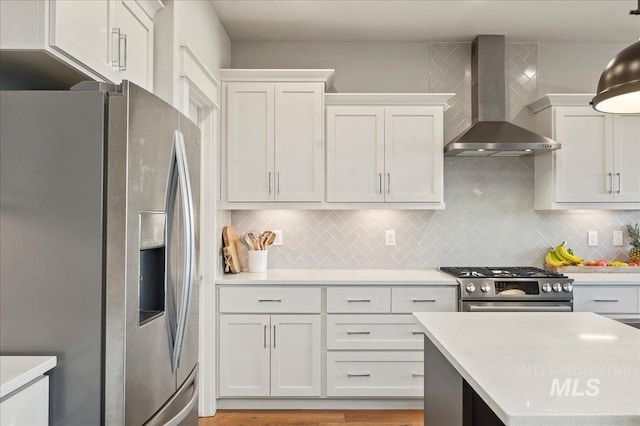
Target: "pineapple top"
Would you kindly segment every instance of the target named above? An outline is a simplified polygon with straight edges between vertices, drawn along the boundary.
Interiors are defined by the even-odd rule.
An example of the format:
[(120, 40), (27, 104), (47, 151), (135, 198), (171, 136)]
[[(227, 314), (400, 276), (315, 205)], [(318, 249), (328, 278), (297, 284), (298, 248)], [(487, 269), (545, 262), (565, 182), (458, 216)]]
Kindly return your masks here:
[(635, 248), (640, 248), (640, 228), (638, 224), (633, 225), (629, 224), (630, 225), (626, 225), (627, 230), (629, 235), (628, 240), (629, 243)]

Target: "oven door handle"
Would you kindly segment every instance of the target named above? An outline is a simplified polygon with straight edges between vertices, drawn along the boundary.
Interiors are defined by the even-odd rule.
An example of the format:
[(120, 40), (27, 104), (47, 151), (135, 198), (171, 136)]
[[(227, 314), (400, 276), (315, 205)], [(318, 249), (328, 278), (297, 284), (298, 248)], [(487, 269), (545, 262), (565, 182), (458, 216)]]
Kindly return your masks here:
[(508, 306), (500, 305), (468, 305), (469, 312), (572, 312), (571, 306), (567, 305), (550, 305), (542, 306), (520, 305), (506, 305)]

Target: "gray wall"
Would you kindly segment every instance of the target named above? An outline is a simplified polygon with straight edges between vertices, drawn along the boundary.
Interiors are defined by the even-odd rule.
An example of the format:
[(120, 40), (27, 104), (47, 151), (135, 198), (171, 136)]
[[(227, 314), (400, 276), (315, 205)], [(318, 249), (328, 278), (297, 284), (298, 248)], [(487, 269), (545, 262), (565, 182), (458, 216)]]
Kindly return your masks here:
[[(541, 212), (533, 210), (534, 172), (532, 159), (507, 158), (499, 159), (445, 158), (445, 211), (358, 210), (354, 211), (305, 211), (289, 210), (233, 211), (230, 218), (240, 233), (252, 229), (283, 229), (285, 245), (269, 249), (269, 268), (431, 268), (447, 265), (541, 265), (547, 248), (565, 241), (580, 255), (589, 258), (626, 258), (627, 247), (619, 248), (612, 245), (613, 231), (623, 229), (624, 224), (640, 222), (640, 211), (601, 211)], [(337, 91), (406, 92), (456, 92), (445, 113), (445, 140), (451, 138), (470, 125), (470, 43), (232, 43), (231, 67), (248, 68), (336, 68), (335, 83)], [(597, 45), (598, 55), (581, 61), (577, 52), (591, 52), (586, 45), (543, 45), (536, 43), (506, 43), (507, 106), (509, 119), (525, 127), (533, 128), (532, 116), (526, 106), (548, 90), (559, 91), (591, 92), (597, 82), (590, 76), (601, 73), (600, 58), (615, 55), (620, 46)], [(397, 231), (397, 247), (384, 247), (384, 232), (387, 228)], [(589, 230), (600, 231), (600, 245), (596, 248), (587, 247), (586, 236)]]

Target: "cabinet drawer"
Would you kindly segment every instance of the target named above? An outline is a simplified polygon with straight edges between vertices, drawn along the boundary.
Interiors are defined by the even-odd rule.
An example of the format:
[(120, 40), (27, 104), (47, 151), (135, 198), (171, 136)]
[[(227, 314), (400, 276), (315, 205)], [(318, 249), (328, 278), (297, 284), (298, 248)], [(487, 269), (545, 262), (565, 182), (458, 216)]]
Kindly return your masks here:
[(576, 286), (574, 289), (574, 311), (584, 311), (600, 313), (635, 313), (639, 312), (639, 305), (638, 288), (632, 287), (614, 287), (610, 286), (604, 287), (580, 287)]
[(219, 294), (220, 298), (219, 303), (221, 313), (321, 313), (321, 288), (315, 288), (255, 287), (242, 287), (236, 288), (222, 287)]
[(391, 297), (391, 288), (355, 287), (349, 287), (345, 288), (327, 288), (327, 313), (390, 313), (391, 309), (390, 303)]
[(398, 313), (427, 312), (457, 311), (457, 288), (453, 287), (400, 287), (396, 288), (392, 288), (392, 313)]
[(424, 376), (422, 352), (327, 352), (327, 396), (345, 396), (356, 397), (371, 396), (394, 397), (422, 397)]
[(354, 350), (365, 349), (382, 350), (389, 349), (400, 350), (423, 349), (423, 335), (416, 323), (415, 318), (411, 315), (327, 315), (327, 349), (343, 349)]

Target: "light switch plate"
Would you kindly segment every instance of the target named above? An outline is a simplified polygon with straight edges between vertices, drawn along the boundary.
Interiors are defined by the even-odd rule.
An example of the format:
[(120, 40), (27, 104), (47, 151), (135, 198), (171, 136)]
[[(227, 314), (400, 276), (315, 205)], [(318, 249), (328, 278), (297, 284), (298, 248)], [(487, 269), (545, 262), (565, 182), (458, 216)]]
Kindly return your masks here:
[(613, 245), (616, 246), (623, 246), (624, 242), (623, 241), (623, 232), (621, 231), (614, 231), (613, 236)]
[(598, 246), (598, 232), (596, 231), (588, 231), (588, 246), (593, 247)]

